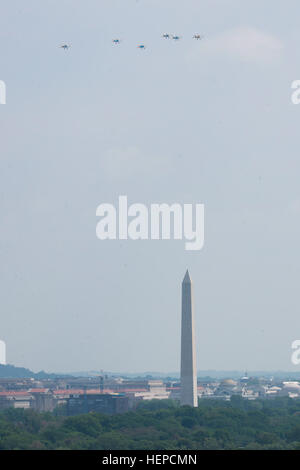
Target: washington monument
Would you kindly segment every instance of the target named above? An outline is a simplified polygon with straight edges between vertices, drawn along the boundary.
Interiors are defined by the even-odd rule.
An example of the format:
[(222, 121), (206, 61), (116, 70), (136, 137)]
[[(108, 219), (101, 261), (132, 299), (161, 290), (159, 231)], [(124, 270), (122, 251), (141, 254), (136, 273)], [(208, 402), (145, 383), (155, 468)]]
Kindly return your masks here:
[(192, 282), (188, 270), (182, 282), (182, 313), (181, 336), (181, 394), (180, 401), (181, 405), (188, 405), (194, 407), (198, 407), (197, 386), (196, 355), (195, 348), (194, 314), (193, 309), (193, 303)]

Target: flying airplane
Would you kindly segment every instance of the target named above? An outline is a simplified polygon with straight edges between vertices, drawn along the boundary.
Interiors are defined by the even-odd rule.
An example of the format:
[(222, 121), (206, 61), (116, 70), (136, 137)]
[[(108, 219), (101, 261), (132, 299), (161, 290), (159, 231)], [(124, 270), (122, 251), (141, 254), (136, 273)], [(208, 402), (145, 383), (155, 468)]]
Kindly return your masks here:
[(120, 44), (121, 40), (120, 42), (120, 39), (113, 39), (113, 43), (116, 44)]
[(169, 39), (170, 38), (170, 34), (166, 33), (164, 33), (162, 37), (165, 39)]
[(146, 46), (142, 44), (137, 46), (139, 49), (145, 49), (146, 47)]
[(72, 45), (64, 44), (58, 47), (60, 47), (61, 48), (65, 50), (65, 51), (69, 49), (71, 46)]
[(199, 34), (195, 34), (193, 37), (194, 39), (199, 40), (203, 39), (203, 36)]

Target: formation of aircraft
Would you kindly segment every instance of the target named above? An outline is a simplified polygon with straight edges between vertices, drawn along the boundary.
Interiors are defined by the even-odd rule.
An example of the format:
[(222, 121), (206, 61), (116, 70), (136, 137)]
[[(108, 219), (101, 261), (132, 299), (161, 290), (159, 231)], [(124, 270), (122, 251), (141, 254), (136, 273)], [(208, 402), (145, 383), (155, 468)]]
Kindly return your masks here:
[[(172, 35), (168, 33), (165, 33), (161, 36), (165, 39), (169, 39), (172, 38), (173, 40), (177, 40), (176, 41), (181, 39), (181, 36), (176, 35)], [(203, 39), (203, 36), (199, 34), (194, 34), (193, 39), (197, 39), (198, 40)]]
[[(182, 37), (178, 35), (172, 35), (168, 33), (164, 33), (162, 36), (162, 38), (167, 39), (172, 39), (175, 41), (179, 41)], [(69, 44), (63, 44), (59, 46), (59, 47), (66, 51), (67, 50), (72, 46)], [(204, 39), (203, 38), (203, 36), (197, 33), (198, 34), (194, 34), (193, 39), (200, 40)], [(121, 41), (119, 38), (116, 38), (112, 40), (113, 44), (118, 45), (122, 42)], [(142, 49), (146, 49), (146, 45), (144, 44), (139, 44), (137, 47), (137, 48)]]
[(58, 47), (60, 47), (61, 48), (65, 50), (66, 51), (67, 50), (72, 46), (68, 44), (64, 44)]
[(181, 39), (181, 37), (177, 35), (172, 35), (168, 33), (165, 33), (161, 36), (165, 39), (169, 39), (172, 38), (173, 40), (177, 40)]

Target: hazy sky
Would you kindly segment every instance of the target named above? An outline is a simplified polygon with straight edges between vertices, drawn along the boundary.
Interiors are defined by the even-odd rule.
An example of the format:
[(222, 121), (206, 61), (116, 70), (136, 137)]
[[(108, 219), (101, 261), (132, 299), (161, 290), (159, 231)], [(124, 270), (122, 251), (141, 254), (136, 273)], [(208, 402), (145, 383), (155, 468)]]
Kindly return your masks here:
[[(291, 103), (291, 82), (300, 78), (300, 1), (246, 0), (9, 0), (0, 2), (0, 79), (7, 83), (7, 105), (0, 105), (0, 193), (1, 213), (0, 250), (1, 319), (0, 338), (7, 342), (7, 362), (37, 370), (62, 371), (101, 369), (113, 371), (179, 371), (181, 281), (188, 266), (194, 285), (198, 369), (298, 369), (291, 364), (291, 342), (300, 338), (300, 171), (299, 136), (300, 107)], [(100, 241), (95, 236), (97, 206), (103, 202), (116, 203), (121, 194), (127, 195), (130, 203), (204, 203), (206, 212), (205, 247), (201, 252), (184, 251), (184, 241)], [(160, 38), (165, 31), (183, 36), (179, 42)], [(67, 53), (57, 47), (64, 42), (73, 44)], [(194, 32), (206, 35), (203, 41), (192, 40)], [(114, 37), (123, 39), (119, 47), (111, 44)], [(145, 52), (136, 48), (139, 42), (147, 45)]]

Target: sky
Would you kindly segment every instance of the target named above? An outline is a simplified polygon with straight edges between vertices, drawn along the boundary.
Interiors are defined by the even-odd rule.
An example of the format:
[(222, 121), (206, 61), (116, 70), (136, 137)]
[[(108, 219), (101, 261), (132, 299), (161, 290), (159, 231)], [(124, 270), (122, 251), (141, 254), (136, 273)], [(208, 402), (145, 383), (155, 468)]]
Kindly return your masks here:
[[(7, 86), (6, 105), (0, 105), (0, 261), (1, 310), (0, 337), (7, 345), (7, 363), (39, 370), (60, 372), (102, 370), (119, 372), (178, 371), (180, 355), (181, 282), (187, 267), (193, 280), (198, 370), (300, 370), (291, 363), (291, 343), (300, 338), (300, 304), (299, 289), (300, 267), (300, 160), (298, 143), (300, 107), (291, 103), (291, 83), (300, 78), (299, 1), (279, 2), (268, 0), (84, 0), (12, 0), (1, 3), (0, 26), (0, 78)], [(99, 240), (96, 236), (96, 209), (101, 202), (117, 205), (119, 195), (127, 195), (129, 203), (205, 204), (205, 244), (201, 251), (186, 251), (182, 240)], [(181, 36), (178, 42), (161, 38), (165, 32)], [(196, 32), (204, 35), (202, 42), (192, 39)], [(58, 48), (64, 42), (72, 45), (68, 51)], [(121, 45), (114, 46), (113, 38), (121, 38)], [(138, 50), (137, 44), (146, 44), (146, 50)]]

